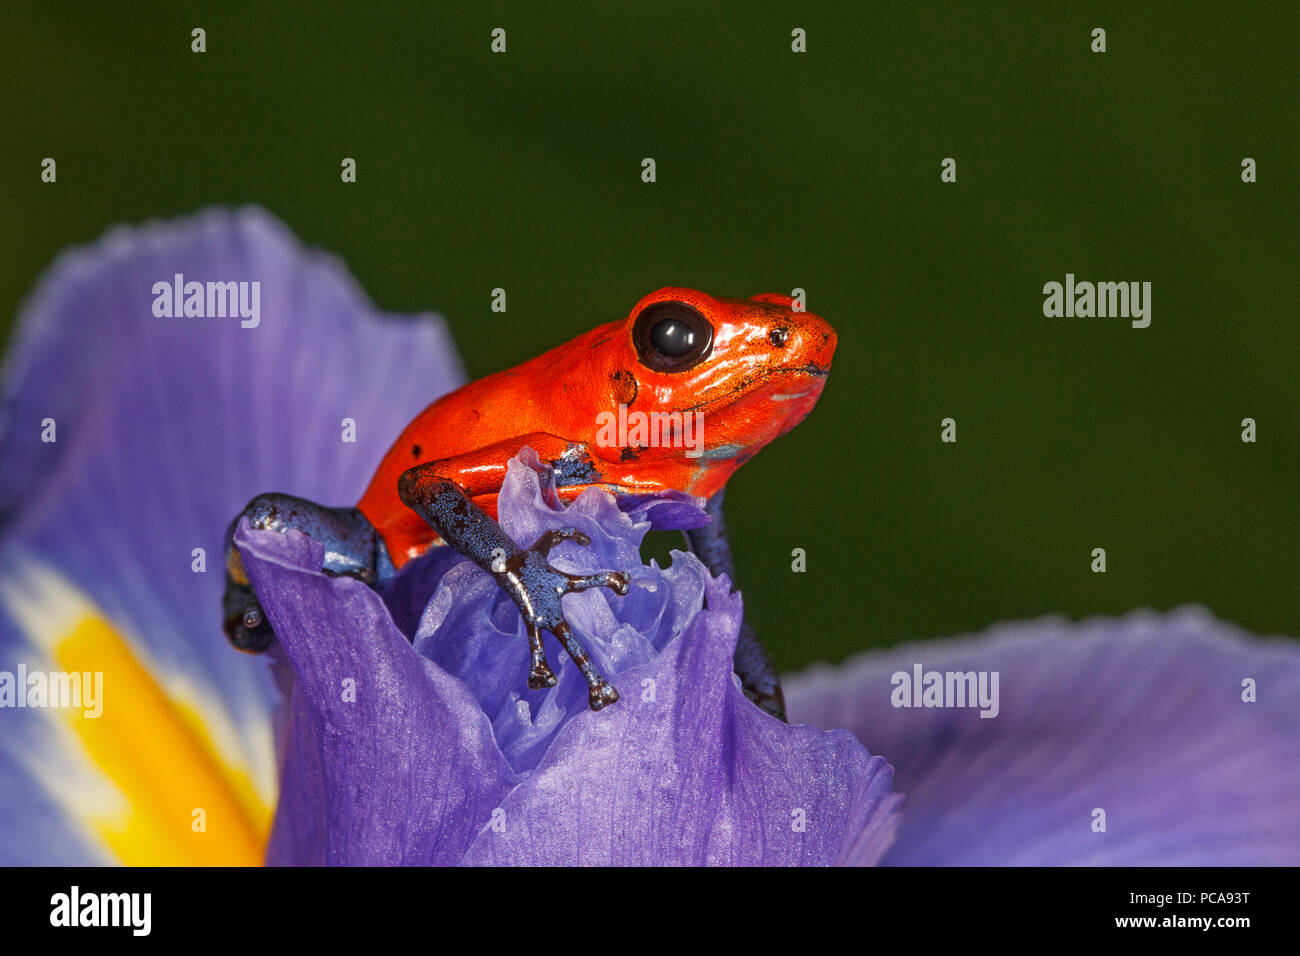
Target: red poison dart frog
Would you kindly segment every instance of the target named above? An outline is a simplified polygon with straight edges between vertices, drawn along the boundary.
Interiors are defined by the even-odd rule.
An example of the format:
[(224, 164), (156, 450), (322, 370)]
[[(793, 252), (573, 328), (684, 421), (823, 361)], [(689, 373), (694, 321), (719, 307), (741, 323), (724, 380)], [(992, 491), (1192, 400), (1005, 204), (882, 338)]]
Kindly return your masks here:
[[(598, 673), (565, 619), (561, 599), (566, 593), (600, 587), (625, 595), (630, 577), (619, 569), (591, 575), (568, 575), (547, 563), (548, 551), (560, 541), (590, 542), (577, 529), (552, 530), (526, 548), (511, 540), (495, 521), (497, 496), (510, 460), (527, 444), (553, 469), (558, 494), (568, 501), (592, 485), (616, 494), (650, 494), (674, 489), (705, 498), (711, 523), (686, 533), (692, 549), (713, 573), (735, 577), (721, 512), (725, 483), (742, 463), (808, 415), (822, 391), (836, 344), (835, 330), (819, 316), (795, 309), (791, 297), (768, 293), (748, 299), (720, 299), (691, 289), (668, 287), (645, 296), (625, 319), (604, 324), (513, 369), (475, 381), (433, 402), (411, 422), (380, 462), (370, 485), (355, 508), (329, 508), (281, 493), (259, 495), (240, 513), (257, 529), (302, 531), (326, 545), (325, 572), (356, 577), (378, 590), (386, 586), (404, 564), (435, 546), (448, 545), (490, 573), (521, 609), (532, 653), (528, 686), (536, 690), (556, 683), (542, 644), (543, 629), (557, 637), (586, 678), (593, 711), (617, 701), (617, 690)], [(227, 546), (224, 630), (235, 648), (263, 652), (275, 637), (252, 590), (234, 543)], [(781, 691), (774, 669), (746, 621), (736, 649), (735, 667), (747, 695), (764, 710), (784, 720)], [(634, 412), (684, 429), (703, 421), (696, 443), (640, 441), (644, 430), (610, 427)]]

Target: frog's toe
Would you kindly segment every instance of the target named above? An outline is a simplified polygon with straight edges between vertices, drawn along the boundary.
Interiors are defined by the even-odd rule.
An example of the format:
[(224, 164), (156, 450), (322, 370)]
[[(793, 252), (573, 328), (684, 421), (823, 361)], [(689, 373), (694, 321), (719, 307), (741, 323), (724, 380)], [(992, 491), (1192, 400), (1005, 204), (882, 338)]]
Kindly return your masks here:
[(613, 685), (601, 679), (595, 686), (589, 686), (589, 706), (592, 711), (598, 711), (619, 700), (619, 693)]
[(545, 556), (558, 544), (567, 541), (572, 541), (583, 546), (590, 546), (590, 539), (588, 535), (573, 526), (564, 528), (548, 530), (541, 535), (528, 550), (533, 551)]
[(249, 653), (260, 653), (266, 650), (276, 638), (274, 632), (255, 596), (248, 592), (233, 588), (227, 590), (223, 623), (223, 630), (231, 644), (237, 649)]
[(539, 690), (557, 686), (557, 678), (547, 662), (543, 660), (539, 663), (535, 663), (531, 666), (527, 682), (529, 689)]
[(573, 633), (568, 623), (561, 619), (549, 628), (563, 646), (583, 676), (588, 686), (590, 708), (594, 711), (600, 710), (620, 699), (616, 688), (602, 677), (593, 664), (588, 653)]
[(568, 582), (564, 589), (564, 593), (573, 593), (598, 588), (609, 588), (619, 595), (627, 595), (630, 584), (630, 576), (627, 572), (615, 571), (584, 575), (566, 575)]

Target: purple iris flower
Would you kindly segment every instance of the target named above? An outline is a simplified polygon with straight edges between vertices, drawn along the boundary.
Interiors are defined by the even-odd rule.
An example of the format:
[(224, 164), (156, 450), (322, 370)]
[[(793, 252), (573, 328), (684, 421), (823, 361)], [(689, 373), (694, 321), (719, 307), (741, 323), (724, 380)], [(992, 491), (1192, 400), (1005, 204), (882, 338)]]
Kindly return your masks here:
[[(639, 557), (645, 532), (700, 523), (699, 502), (687, 497), (620, 499), (592, 490), (564, 509), (531, 449), (513, 459), (499, 500), (502, 527), (525, 545), (549, 528), (579, 527), (592, 545), (560, 544), (551, 561), (566, 571), (630, 570), (629, 595), (590, 590), (564, 599), (569, 622), (623, 698), (594, 714), (573, 663), (550, 643), (557, 687), (527, 690), (528, 648), (518, 610), (486, 574), (447, 548), (410, 563), (385, 593), (321, 572), (322, 546), (303, 535), (239, 530), (235, 541), (280, 642), (267, 660), (235, 653), (220, 634), (222, 532), (251, 496), (275, 489), (336, 506), (354, 503), (389, 444), (419, 409), (463, 379), (440, 319), (380, 315), (335, 261), (306, 251), (267, 213), (246, 209), (120, 232), (58, 261), (25, 309), (7, 360), (0, 437), (0, 705), (4, 673), (103, 675), (99, 707), (0, 707), (0, 863), (144, 862), (661, 864), (1300, 863), (1300, 650), (1293, 641), (1253, 639), (1195, 609), (1073, 625), (1051, 619), (1000, 628), (980, 637), (905, 646), (787, 679), (790, 726), (749, 704), (731, 670), (742, 598), (684, 551), (664, 569)], [(258, 322), (227, 315), (158, 316), (154, 286), (191, 282), (259, 282)], [(995, 709), (923, 705), (898, 676), (997, 673)]]

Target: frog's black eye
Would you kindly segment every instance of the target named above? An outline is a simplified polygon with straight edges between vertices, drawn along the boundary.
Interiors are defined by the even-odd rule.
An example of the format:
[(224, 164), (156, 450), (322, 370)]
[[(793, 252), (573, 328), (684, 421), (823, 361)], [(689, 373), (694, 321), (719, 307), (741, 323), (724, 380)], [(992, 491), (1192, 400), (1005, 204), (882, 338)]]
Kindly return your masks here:
[(633, 329), (633, 342), (642, 364), (651, 369), (664, 372), (684, 371), (702, 362), (711, 352), (713, 341), (713, 327), (697, 309), (683, 302), (669, 301), (655, 303), (646, 307), (636, 318)]

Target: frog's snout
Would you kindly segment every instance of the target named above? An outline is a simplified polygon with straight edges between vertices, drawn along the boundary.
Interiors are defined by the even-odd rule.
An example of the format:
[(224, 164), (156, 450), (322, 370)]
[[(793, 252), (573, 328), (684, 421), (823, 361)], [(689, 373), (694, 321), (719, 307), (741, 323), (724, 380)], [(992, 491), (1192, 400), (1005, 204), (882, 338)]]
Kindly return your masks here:
[(833, 327), (818, 316), (806, 313), (796, 314), (789, 322), (778, 324), (769, 332), (769, 340), (773, 346), (784, 353), (782, 364), (787, 371), (804, 373), (819, 377), (828, 375), (837, 342), (837, 336)]
[(837, 344), (837, 336), (834, 329), (829, 324), (819, 320), (819, 324), (823, 327), (813, 332), (814, 338), (821, 337), (820, 345), (815, 344), (815, 354), (809, 364), (821, 370), (820, 374), (824, 376), (828, 374)]

